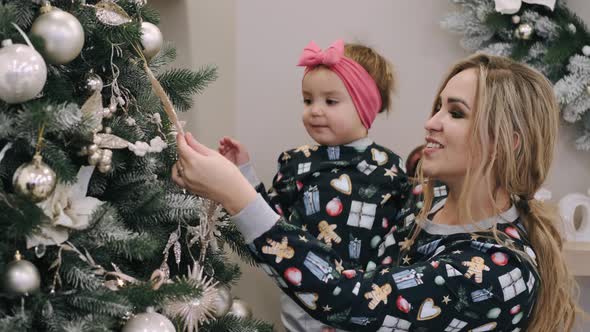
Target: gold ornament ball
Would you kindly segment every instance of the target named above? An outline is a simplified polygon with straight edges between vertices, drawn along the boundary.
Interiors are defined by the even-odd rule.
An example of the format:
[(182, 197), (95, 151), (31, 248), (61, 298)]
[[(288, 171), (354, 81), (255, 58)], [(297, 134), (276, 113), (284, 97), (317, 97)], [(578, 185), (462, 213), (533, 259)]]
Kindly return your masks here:
[(27, 295), (36, 291), (39, 289), (41, 281), (40, 274), (35, 265), (28, 261), (21, 258), (21, 254), (17, 251), (15, 255), (15, 260), (7, 265), (4, 277), (4, 287), (6, 291), (12, 293), (12, 294)]
[(80, 53), (84, 44), (84, 31), (82, 26), (75, 16), (58, 8), (54, 8), (49, 5), (45, 5), (41, 10), (42, 14), (35, 20), (31, 28), (31, 34), (40, 37), (44, 42), (44, 46), (42, 53), (48, 63), (57, 64), (65, 64), (70, 62), (76, 58)]
[(240, 318), (244, 319), (248, 319), (252, 317), (252, 310), (250, 306), (244, 301), (239, 299), (234, 299), (230, 310), (228, 314)]
[[(151, 23), (147, 22), (142, 22), (141, 27), (142, 36), (141, 37), (141, 43), (143, 47), (142, 51), (144, 55), (147, 59), (151, 59), (153, 57), (159, 52), (162, 47), (163, 43), (163, 36), (161, 32), (157, 26)], [(124, 104), (124, 99), (122, 104), (120, 100), (119, 102), (120, 106)]]
[(522, 40), (529, 40), (531, 37), (533, 33), (533, 28), (530, 24), (526, 23), (524, 23), (519, 25), (515, 31), (515, 37)]
[(142, 313), (134, 316), (126, 323), (121, 332), (176, 332), (175, 328), (171, 321), (165, 316), (156, 312), (152, 308), (148, 308), (146, 313)]
[(232, 305), (232, 298), (231, 293), (229, 288), (225, 286), (217, 287), (217, 294), (213, 303), (213, 313), (215, 317), (220, 318), (228, 313)]
[(42, 161), (42, 157), (39, 155), (35, 155), (31, 163), (24, 164), (19, 167), (14, 174), (13, 179), (13, 184), (15, 192), (24, 197), (36, 203), (44, 200), (52, 194), (56, 186), (57, 180), (55, 172), (46, 164)]

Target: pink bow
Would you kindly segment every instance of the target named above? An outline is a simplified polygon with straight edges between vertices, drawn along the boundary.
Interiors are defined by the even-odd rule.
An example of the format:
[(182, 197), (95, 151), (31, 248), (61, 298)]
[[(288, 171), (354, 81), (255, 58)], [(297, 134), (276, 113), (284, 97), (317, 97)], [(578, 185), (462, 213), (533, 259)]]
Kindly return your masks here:
[(312, 41), (305, 47), (301, 56), (298, 63), (298, 66), (309, 66), (311, 67), (319, 65), (333, 66), (333, 65), (337, 64), (344, 55), (344, 44), (343, 40), (339, 39), (334, 42), (330, 47), (325, 50), (322, 50)]

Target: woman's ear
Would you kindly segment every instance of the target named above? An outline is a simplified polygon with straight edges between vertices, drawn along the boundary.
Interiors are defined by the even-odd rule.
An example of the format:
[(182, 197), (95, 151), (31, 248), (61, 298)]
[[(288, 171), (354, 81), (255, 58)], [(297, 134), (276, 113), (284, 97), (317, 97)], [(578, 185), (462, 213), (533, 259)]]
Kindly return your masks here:
[(513, 135), (513, 139), (514, 143), (513, 150), (516, 152), (520, 150), (521, 144), (521, 139), (519, 134), (515, 132)]

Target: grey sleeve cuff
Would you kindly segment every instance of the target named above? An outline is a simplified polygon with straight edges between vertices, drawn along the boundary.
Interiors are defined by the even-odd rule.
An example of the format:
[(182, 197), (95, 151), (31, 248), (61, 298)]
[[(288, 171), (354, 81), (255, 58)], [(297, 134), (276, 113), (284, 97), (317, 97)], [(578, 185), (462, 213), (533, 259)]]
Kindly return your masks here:
[(250, 243), (274, 226), (280, 218), (263, 198), (259, 193), (256, 199), (238, 213), (230, 218), (244, 237), (246, 243)]
[(252, 186), (256, 188), (261, 182), (259, 178), (257, 176), (254, 168), (251, 162), (246, 162), (248, 163), (243, 164), (238, 167), (243, 176), (247, 179)]

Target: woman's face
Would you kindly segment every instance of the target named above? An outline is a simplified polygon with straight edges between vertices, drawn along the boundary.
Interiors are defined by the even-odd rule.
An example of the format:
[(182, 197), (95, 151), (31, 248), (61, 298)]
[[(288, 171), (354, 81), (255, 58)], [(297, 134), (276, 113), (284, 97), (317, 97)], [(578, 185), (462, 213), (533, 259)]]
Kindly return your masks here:
[(423, 151), (422, 164), (423, 172), (426, 177), (437, 179), (448, 184), (462, 180), (466, 173), (468, 165), (469, 141), (469, 132), (473, 121), (475, 109), (478, 78), (478, 70), (471, 68), (457, 74), (450, 79), (438, 98), (436, 110), (427, 121), (424, 127), (427, 131), (426, 140), (426, 146)]

